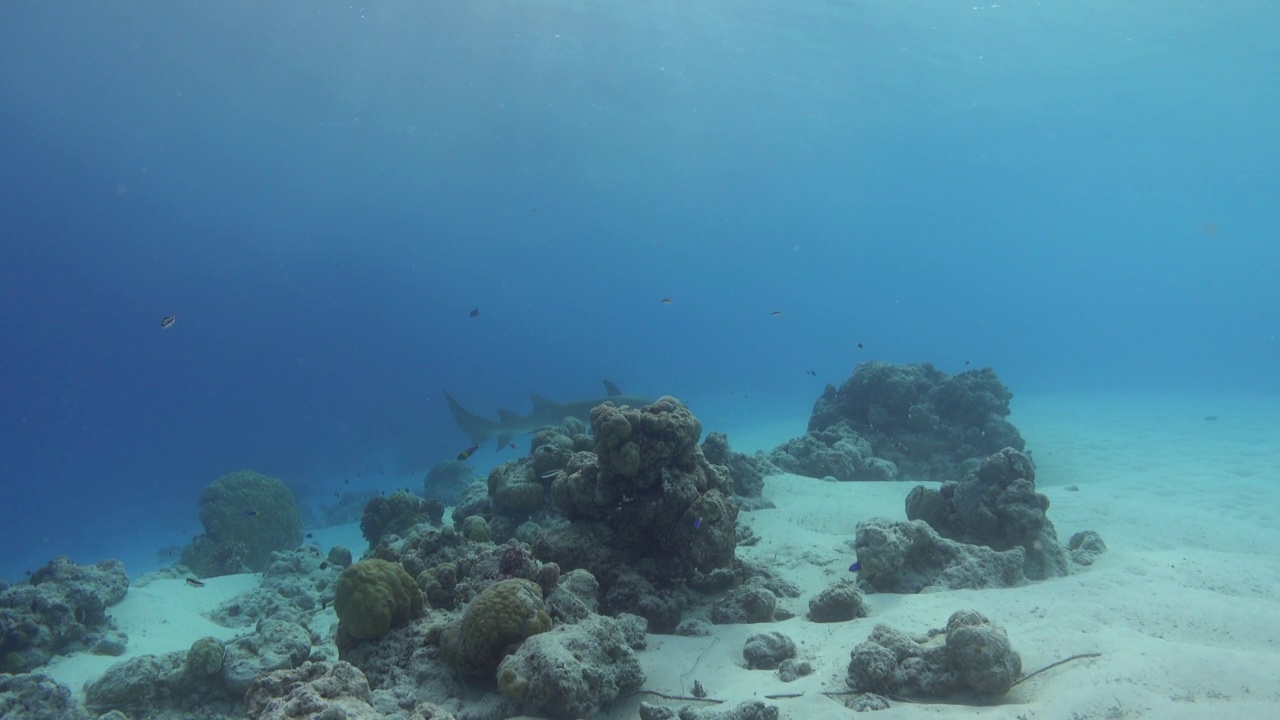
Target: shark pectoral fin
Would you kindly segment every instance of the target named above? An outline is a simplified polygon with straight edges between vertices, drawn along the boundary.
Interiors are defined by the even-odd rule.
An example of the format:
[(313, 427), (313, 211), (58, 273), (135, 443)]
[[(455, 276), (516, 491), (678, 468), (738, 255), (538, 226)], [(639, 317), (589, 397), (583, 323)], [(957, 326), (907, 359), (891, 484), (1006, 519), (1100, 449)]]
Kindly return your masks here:
[(530, 395), (532, 402), (534, 415), (547, 414), (553, 412), (557, 406), (557, 404), (543, 396), (536, 393), (531, 393)]
[(616, 384), (606, 379), (603, 382), (607, 395), (611, 397), (622, 395), (621, 391)]
[(471, 413), (464, 408), (446, 392), (445, 394), (451, 414), (457, 424), (471, 440), (475, 444), (479, 444), (492, 435), (492, 422)]

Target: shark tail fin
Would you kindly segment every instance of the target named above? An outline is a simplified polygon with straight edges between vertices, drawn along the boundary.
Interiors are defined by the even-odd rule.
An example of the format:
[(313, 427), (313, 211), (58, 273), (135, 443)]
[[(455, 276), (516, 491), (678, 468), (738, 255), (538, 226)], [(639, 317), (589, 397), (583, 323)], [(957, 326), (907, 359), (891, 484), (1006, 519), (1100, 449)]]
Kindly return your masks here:
[(607, 395), (611, 397), (622, 395), (622, 393), (618, 386), (606, 378), (603, 382)]
[(494, 423), (468, 411), (463, 407), (447, 393), (445, 394), (450, 411), (456, 423), (470, 439), (477, 446), (494, 434)]

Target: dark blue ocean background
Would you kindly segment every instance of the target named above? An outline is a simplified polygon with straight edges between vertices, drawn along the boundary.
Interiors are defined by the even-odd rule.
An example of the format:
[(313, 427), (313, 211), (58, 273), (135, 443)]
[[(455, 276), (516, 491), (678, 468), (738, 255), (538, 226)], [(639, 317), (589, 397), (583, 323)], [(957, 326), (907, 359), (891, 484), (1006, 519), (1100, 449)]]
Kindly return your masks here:
[[(606, 377), (629, 393), (680, 396), (711, 429), (738, 433), (792, 419), (796, 436), (825, 382), (840, 383), (859, 361), (931, 362), (951, 373), (990, 365), (1018, 396), (1105, 393), (1256, 395), (1280, 392), (1280, 82), (1280, 3), (1167, 0), (1051, 2), (796, 2), (777, 0), (617, 2), (4, 2), (0, 16), (0, 576), (12, 580), (61, 553), (83, 562), (122, 556), (134, 575), (156, 564), (155, 549), (198, 533), (197, 496), (217, 476), (247, 467), (287, 480), (304, 504), (316, 505), (351, 481), (375, 491), (407, 482), (471, 444), (447, 414), (443, 390), (480, 415), (529, 410), (529, 391), (564, 400), (598, 395)], [(480, 472), (516, 454), (485, 447), (472, 460)]]

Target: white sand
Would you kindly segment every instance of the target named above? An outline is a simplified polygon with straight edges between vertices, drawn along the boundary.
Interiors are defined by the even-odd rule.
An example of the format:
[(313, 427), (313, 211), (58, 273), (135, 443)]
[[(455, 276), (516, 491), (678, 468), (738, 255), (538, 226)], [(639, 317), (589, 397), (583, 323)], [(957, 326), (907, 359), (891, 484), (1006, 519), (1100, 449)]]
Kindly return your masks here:
[[(801, 598), (783, 601), (799, 617), (771, 625), (718, 626), (716, 639), (653, 636), (641, 659), (649, 678), (645, 689), (685, 695), (695, 679), (727, 705), (772, 693), (804, 693), (801, 698), (775, 701), (792, 720), (855, 716), (820, 691), (842, 691), (850, 650), (880, 622), (914, 633), (942, 626), (953, 611), (974, 608), (1006, 628), (1027, 672), (1076, 653), (1101, 652), (1101, 658), (1076, 661), (1026, 682), (993, 705), (901, 704), (874, 717), (1101, 718), (1280, 717), (1280, 399), (1254, 402), (1207, 397), (1018, 398), (1011, 420), (1021, 429), (1039, 464), (1038, 486), (1053, 502), (1049, 513), (1063, 542), (1079, 529), (1098, 530), (1110, 549), (1098, 563), (1071, 576), (1011, 589), (905, 595), (869, 594), (870, 617), (848, 623), (814, 624), (804, 619), (808, 598), (847, 573), (856, 522), (873, 517), (903, 518), (903, 500), (912, 483), (830, 483), (793, 476), (770, 478), (764, 491), (779, 507), (742, 516), (763, 538), (759, 545), (738, 550), (743, 556), (767, 562), (806, 590)], [(257, 585), (258, 575), (215, 578), (198, 590), (170, 580), (135, 589), (110, 611), (131, 641), (125, 658), (76, 656), (56, 662), (47, 672), (76, 690), (120, 659), (184, 649), (201, 636), (232, 638), (238, 632), (214, 625), (202, 615), (224, 600)], [(773, 671), (747, 671), (740, 652), (747, 634), (776, 629), (794, 638), (816, 673), (792, 683), (782, 683)], [(803, 421), (797, 427), (777, 427), (773, 443), (757, 433), (735, 448), (769, 447), (803, 432)], [(315, 534), (322, 548), (341, 540), (359, 554), (358, 539), (348, 527)], [(638, 698), (617, 703), (608, 718), (634, 718)]]
[(243, 574), (208, 579), (204, 588), (189, 587), (184, 580), (176, 579), (157, 580), (142, 587), (130, 587), (125, 599), (110, 608), (108, 612), (128, 638), (126, 653), (117, 657), (92, 655), (85, 653), (59, 658), (40, 671), (72, 689), (83, 703), (83, 684), (99, 677), (114, 664), (146, 654), (162, 654), (177, 650), (184, 650), (201, 637), (212, 636), (222, 640), (228, 640), (243, 633), (244, 629), (230, 629), (215, 623), (205, 616), (224, 601), (258, 586), (261, 576), (254, 574)]

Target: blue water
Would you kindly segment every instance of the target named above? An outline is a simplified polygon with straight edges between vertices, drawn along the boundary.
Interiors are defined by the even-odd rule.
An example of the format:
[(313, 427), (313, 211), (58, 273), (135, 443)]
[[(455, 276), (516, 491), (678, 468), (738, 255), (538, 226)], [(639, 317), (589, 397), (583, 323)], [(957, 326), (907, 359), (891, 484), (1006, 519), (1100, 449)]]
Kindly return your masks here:
[[(673, 394), (690, 403), (709, 431), (804, 416), (826, 382), (840, 383), (859, 360), (929, 361), (948, 371), (990, 365), (1017, 394), (1092, 392), (1275, 394), (1279, 389), (1280, 184), (1280, 3), (1130, 2), (826, 2), (740, 1), (430, 3), (372, 2), (0, 4), (0, 577), (13, 579), (60, 553), (81, 561), (124, 556), (135, 574), (155, 562), (154, 549), (199, 533), (196, 498), (219, 475), (246, 467), (286, 479), (304, 503), (317, 504), (354, 476), (363, 490), (409, 483), (470, 444), (448, 416), (443, 389), (481, 415), (528, 410), (528, 391), (566, 400), (598, 394), (604, 377), (637, 394)], [(472, 459), (481, 472), (505, 458), (486, 447)]]

